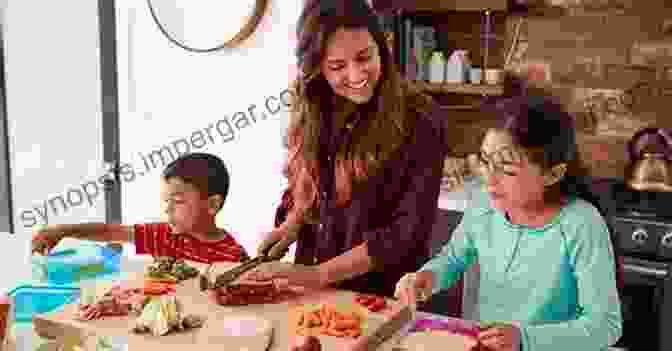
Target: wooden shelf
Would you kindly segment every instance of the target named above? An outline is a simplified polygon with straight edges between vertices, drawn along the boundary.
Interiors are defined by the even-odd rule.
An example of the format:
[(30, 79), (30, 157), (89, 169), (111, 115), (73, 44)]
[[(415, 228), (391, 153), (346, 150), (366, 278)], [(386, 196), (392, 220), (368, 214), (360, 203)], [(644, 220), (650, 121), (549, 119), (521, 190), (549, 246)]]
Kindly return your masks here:
[(401, 9), (409, 11), (423, 11), (438, 12), (461, 11), (484, 11), (488, 10), (495, 11), (506, 11), (508, 8), (507, 0), (416, 0), (412, 1), (394, 0), (373, 0), (373, 7), (377, 9)]
[(446, 83), (430, 83), (422, 81), (413, 81), (422, 90), (432, 93), (449, 94), (447, 93), (474, 95), (482, 95), (497, 96), (503, 94), (503, 86), (499, 85), (477, 84), (472, 84), (464, 83), (466, 84)]

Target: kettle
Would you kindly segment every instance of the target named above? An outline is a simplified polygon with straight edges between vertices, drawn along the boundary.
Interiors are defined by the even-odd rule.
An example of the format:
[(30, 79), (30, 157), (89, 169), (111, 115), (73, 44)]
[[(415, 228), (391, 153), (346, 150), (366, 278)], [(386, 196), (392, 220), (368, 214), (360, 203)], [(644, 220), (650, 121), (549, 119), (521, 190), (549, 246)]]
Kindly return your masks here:
[(625, 180), (629, 188), (638, 191), (672, 192), (672, 164), (670, 161), (672, 154), (672, 139), (668, 133), (662, 128), (649, 127), (639, 130), (628, 143), (628, 148), (630, 159), (630, 163), (626, 169)]

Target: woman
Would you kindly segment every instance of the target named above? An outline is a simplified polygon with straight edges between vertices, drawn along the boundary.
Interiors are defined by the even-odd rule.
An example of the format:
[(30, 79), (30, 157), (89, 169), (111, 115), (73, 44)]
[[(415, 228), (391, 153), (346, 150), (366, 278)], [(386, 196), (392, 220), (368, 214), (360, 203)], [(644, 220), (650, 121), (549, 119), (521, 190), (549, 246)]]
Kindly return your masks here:
[(614, 344), (622, 334), (622, 318), (616, 280), (614, 252), (606, 223), (581, 180), (584, 172), (579, 160), (572, 117), (556, 102), (538, 88), (525, 88), (522, 83), (514, 81), (517, 94), (494, 105), (494, 110), (501, 118), (501, 125), (487, 133), (482, 145), (481, 160), (485, 184), (484, 200), (467, 209), (460, 225), (440, 254), (427, 263), (416, 273), (407, 275), (399, 282), (396, 295), (413, 306), (416, 300), (451, 286), (468, 266), (477, 260), (480, 265), (479, 319), (486, 321), (509, 321), (482, 332), (478, 339), (492, 351), (600, 350)]
[(430, 98), (420, 93), (402, 79), (395, 66), (378, 19), (364, 0), (350, 1), (307, 1), (299, 20), (297, 56), (301, 74), (296, 83), (294, 108), (288, 133), (290, 196), (284, 200), (292, 205), (285, 222), (266, 236), (258, 251), (279, 258), (291, 243), (298, 240), (295, 264), (271, 263), (261, 266), (246, 277), (254, 279), (287, 278), (289, 283), (315, 288), (335, 286), (356, 291), (392, 296), (396, 282), (404, 273), (416, 270), (429, 259), (429, 236), (435, 219), (443, 161), (447, 153), (444, 124), (436, 113)]

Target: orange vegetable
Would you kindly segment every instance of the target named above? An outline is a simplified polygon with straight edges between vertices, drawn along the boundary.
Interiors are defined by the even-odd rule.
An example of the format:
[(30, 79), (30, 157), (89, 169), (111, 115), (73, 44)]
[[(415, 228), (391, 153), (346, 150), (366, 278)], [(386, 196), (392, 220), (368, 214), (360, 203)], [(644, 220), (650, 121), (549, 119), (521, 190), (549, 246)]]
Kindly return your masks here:
[(329, 304), (322, 304), (318, 310), (304, 312), (299, 316), (298, 325), (296, 331), (298, 335), (307, 335), (310, 328), (319, 327), (319, 333), (325, 335), (340, 337), (351, 337), (355, 338), (361, 336), (361, 328), (360, 326), (362, 317), (353, 311), (338, 311), (336, 306)]

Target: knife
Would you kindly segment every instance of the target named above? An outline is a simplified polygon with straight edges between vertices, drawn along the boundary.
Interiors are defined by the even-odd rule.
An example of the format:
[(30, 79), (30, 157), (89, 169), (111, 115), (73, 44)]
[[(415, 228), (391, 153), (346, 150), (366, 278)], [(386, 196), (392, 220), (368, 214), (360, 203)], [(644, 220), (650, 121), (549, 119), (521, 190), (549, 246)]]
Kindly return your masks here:
[(408, 323), (412, 321), (412, 312), (409, 306), (403, 305), (399, 311), (394, 314), (388, 319), (370, 335), (361, 337), (351, 346), (350, 350), (355, 351), (371, 351), (375, 349), (388, 339), (392, 337), (405, 327)]

